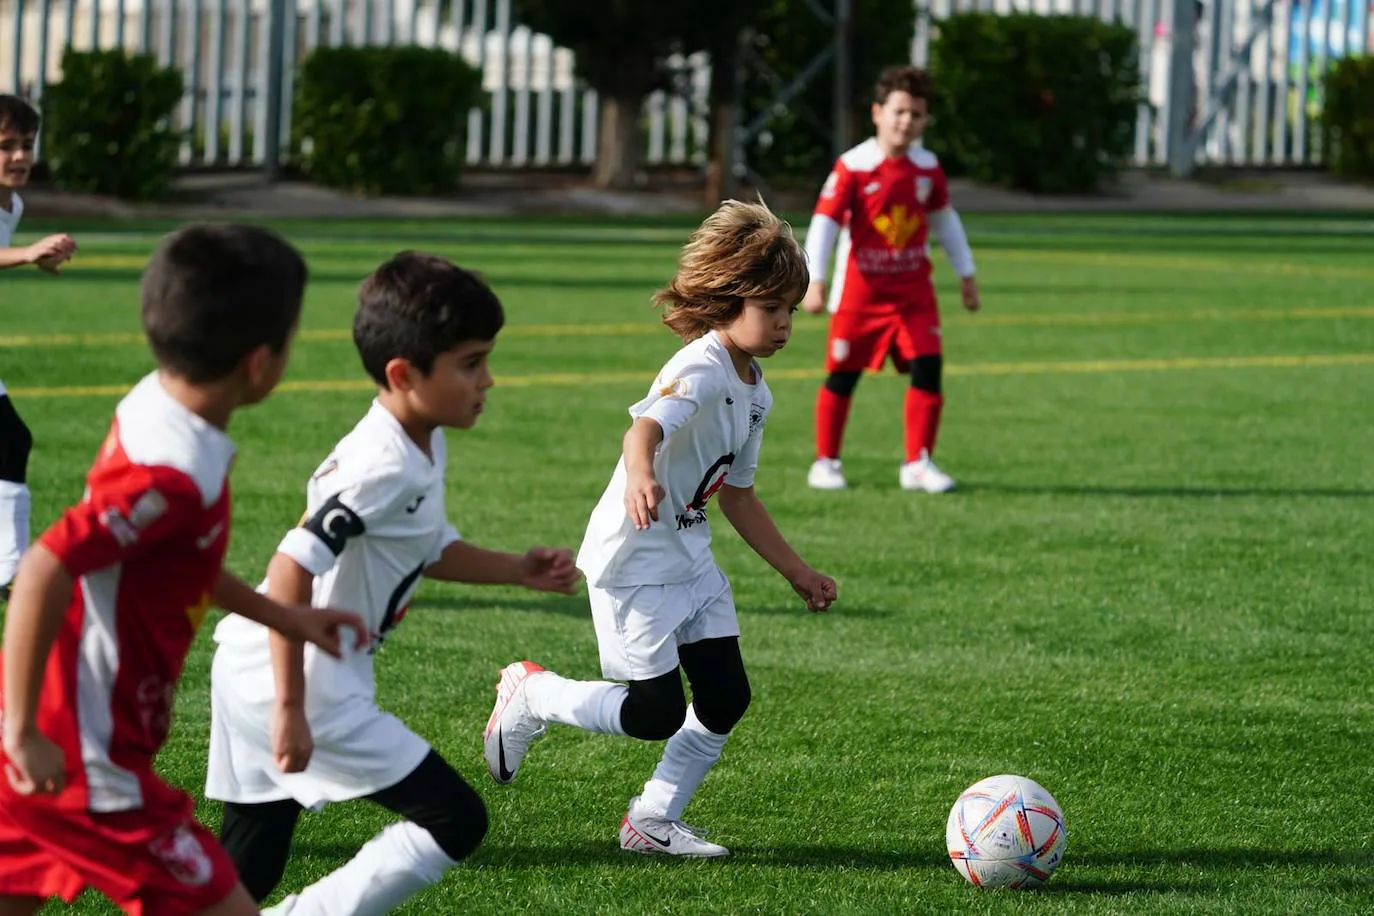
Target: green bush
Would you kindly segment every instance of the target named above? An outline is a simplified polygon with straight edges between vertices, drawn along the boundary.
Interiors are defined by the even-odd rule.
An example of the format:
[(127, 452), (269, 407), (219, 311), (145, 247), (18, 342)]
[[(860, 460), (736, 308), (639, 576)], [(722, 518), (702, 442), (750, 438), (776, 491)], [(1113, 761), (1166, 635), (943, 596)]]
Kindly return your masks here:
[[(820, 70), (793, 101), (773, 111), (764, 132), (745, 147), (750, 166), (772, 182), (794, 176), (818, 187), (834, 161), (833, 126), (834, 71), (829, 64)], [(745, 69), (745, 80), (739, 100), (744, 124), (773, 105), (778, 89), (802, 72), (815, 57), (833, 43), (833, 28), (796, 0), (773, 0), (751, 25), (756, 36), (752, 48), (764, 67), (752, 62)], [(873, 133), (869, 109), (873, 83), (885, 65), (908, 62), (916, 12), (912, 0), (865, 0), (851, 4), (853, 11), (850, 69), (852, 134), (851, 146)], [(833, 9), (831, 0), (823, 0), (819, 7)]]
[(1325, 101), (1321, 117), (1324, 130), (1323, 157), (1326, 166), (1337, 177), (1348, 179), (1374, 179), (1374, 56), (1347, 57), (1338, 61), (1328, 70), (1323, 80)]
[(940, 21), (931, 52), (931, 68), (940, 92), (928, 146), (961, 164), (973, 178), (1029, 191), (1066, 193), (1091, 191), (1114, 172), (1132, 149), (1139, 97), (1138, 36), (1133, 28), (1088, 17), (1015, 14), (961, 13)]
[(62, 82), (48, 86), (43, 98), (44, 118), (44, 155), (59, 186), (70, 190), (106, 194), (132, 200), (151, 199), (166, 195), (176, 171), (182, 134), (172, 126), (172, 117), (183, 96), (183, 79), (178, 69), (161, 67), (153, 56), (116, 50), (78, 51), (67, 49), (62, 59)]
[(480, 74), (459, 56), (442, 50), (417, 47), (341, 47), (316, 49), (303, 63), (297, 81), (297, 99), (294, 111), (295, 144), (302, 154), (302, 169), (308, 177), (323, 184), (367, 194), (420, 194), (444, 191), (456, 185), (463, 160), (463, 135), (469, 109), (482, 99)]

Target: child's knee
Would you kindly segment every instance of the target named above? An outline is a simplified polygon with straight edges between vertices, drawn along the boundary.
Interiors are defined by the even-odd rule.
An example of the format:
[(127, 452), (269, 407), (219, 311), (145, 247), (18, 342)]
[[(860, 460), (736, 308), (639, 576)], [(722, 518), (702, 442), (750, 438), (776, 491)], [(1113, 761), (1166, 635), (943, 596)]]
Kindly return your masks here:
[(726, 690), (694, 695), (693, 706), (697, 718), (705, 728), (716, 734), (728, 735), (743, 717), (751, 702), (752, 696), (750, 685), (746, 679)]
[(424, 825), (446, 856), (455, 861), (460, 861), (473, 853), (482, 842), (489, 829), (489, 819), (484, 803), (472, 787), (464, 783), (461, 790), (456, 792), (450, 800), (443, 815), (432, 823)]
[(628, 695), (621, 709), (621, 726), (627, 735), (643, 740), (657, 741), (669, 738), (681, 728), (686, 718), (686, 703), (678, 670), (674, 670), (668, 674), (646, 681), (634, 681), (630, 683)]

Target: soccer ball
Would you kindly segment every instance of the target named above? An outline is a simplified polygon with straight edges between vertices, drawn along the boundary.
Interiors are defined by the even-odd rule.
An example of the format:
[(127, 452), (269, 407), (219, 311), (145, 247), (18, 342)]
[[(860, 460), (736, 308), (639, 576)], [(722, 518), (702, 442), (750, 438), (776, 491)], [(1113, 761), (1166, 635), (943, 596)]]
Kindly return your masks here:
[(946, 830), (947, 848), (954, 866), (967, 881), (979, 888), (1029, 888), (1038, 886), (1047, 880), (1061, 862), (1067, 841), (1062, 810), (1048, 791), (1032, 780), (1014, 775), (1000, 775), (984, 779), (972, 785), (961, 794), (950, 812)]

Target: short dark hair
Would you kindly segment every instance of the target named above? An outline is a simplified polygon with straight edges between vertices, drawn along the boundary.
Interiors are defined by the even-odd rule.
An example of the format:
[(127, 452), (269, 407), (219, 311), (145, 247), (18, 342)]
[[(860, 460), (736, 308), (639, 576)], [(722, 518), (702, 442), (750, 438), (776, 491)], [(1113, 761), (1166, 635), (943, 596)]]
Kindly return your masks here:
[(143, 274), (141, 288), (143, 327), (160, 366), (196, 384), (214, 381), (229, 376), (246, 356), (264, 343), (280, 354), (299, 319), (308, 270), (299, 252), (276, 233), (260, 227), (237, 224), (190, 224), (165, 237), (155, 250)]
[(885, 68), (880, 74), (874, 86), (873, 102), (882, 106), (893, 92), (903, 91), (915, 98), (926, 100), (928, 104), (934, 101), (936, 93), (934, 82), (928, 72), (921, 68), (911, 65), (893, 65)]
[(389, 388), (384, 369), (391, 359), (404, 358), (427, 376), (439, 355), (467, 341), (492, 341), (504, 325), (504, 311), (497, 296), (478, 275), (436, 255), (405, 250), (381, 265), (361, 284), (353, 328), (354, 340), (367, 373), (380, 385)]
[(41, 117), (36, 109), (24, 99), (12, 94), (0, 94), (0, 129), (20, 134), (36, 134), (41, 124)]

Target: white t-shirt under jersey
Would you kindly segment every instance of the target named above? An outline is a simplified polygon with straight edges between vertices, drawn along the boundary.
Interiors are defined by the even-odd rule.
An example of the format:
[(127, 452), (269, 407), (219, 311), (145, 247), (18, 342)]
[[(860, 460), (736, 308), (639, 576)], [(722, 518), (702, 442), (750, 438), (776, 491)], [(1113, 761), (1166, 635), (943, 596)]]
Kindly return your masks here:
[[(0, 248), (6, 248), (11, 247), (12, 240), (23, 213), (23, 203), (21, 197), (15, 192), (11, 199), (11, 205), (9, 210), (0, 209)], [(0, 380), (0, 396), (5, 396), (6, 389), (2, 380)]]
[[(431, 459), (412, 442), (390, 411), (375, 401), (367, 415), (337, 445), (307, 484), (307, 510), (300, 526), (287, 533), (277, 548), (315, 576), (312, 604), (360, 613), (373, 635), (373, 648), (335, 660), (311, 646), (306, 646), (307, 716), (313, 722), (347, 699), (375, 699), (372, 653), (403, 618), (424, 572), (460, 534), (447, 521), (444, 505), (446, 446), (442, 431), (433, 431), (430, 447)], [(217, 670), (234, 671), (235, 692), (248, 702), (270, 700), (274, 689), (267, 628), (234, 614), (223, 619), (214, 633), (218, 648)]]
[(23, 214), (23, 202), (18, 193), (12, 194), (10, 209), (6, 210), (0, 208), (0, 248), (11, 248), (13, 238)]
[(646, 397), (629, 408), (631, 418), (650, 417), (662, 426), (665, 438), (654, 455), (654, 473), (667, 494), (659, 507), (659, 519), (642, 532), (634, 529), (623, 504), (627, 476), (623, 455), (589, 521), (576, 563), (592, 586), (601, 588), (675, 584), (694, 578), (714, 563), (709, 547), (711, 537), (707, 515), (709, 500), (723, 484), (744, 488), (753, 485), (764, 427), (773, 400), (758, 363), (754, 363), (755, 385), (742, 381), (721, 338), (713, 331), (680, 349), (661, 369)]

